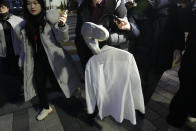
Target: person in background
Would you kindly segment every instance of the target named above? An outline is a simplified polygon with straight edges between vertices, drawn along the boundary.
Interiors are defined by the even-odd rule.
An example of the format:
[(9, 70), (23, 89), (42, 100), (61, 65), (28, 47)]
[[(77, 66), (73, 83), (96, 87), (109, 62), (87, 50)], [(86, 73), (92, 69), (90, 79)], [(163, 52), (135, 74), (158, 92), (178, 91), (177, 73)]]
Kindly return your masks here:
[[(89, 58), (93, 56), (93, 52), (92, 51), (87, 45), (81, 33), (81, 31), (82, 27), (85, 22), (90, 22), (95, 24), (99, 26), (101, 25), (109, 31), (109, 38), (105, 41), (99, 42), (99, 49), (103, 47), (104, 45), (108, 45), (122, 49), (124, 49), (129, 46), (128, 45), (129, 41), (128, 42), (129, 36), (135, 35), (134, 34), (134, 28), (132, 28), (126, 16), (127, 15), (127, 11), (123, 0), (83, 0), (78, 10), (77, 14), (76, 35), (75, 42), (77, 50), (83, 70), (83, 74), (85, 71), (87, 61), (88, 62)], [(95, 111), (91, 116), (90, 114), (90, 118), (94, 118), (98, 112), (97, 107)], [(83, 79), (82, 82), (84, 82)]]
[[(21, 53), (22, 47), (22, 43), (17, 36), (18, 33), (16, 29), (17, 25), (19, 25), (23, 20), (23, 19), (10, 13), (10, 9), (9, 0), (0, 0), (0, 74), (2, 77), (7, 76), (11, 76), (11, 77), (18, 81), (19, 85), (15, 85), (15, 88), (18, 87), (18, 93), (21, 91), (22, 81), (23, 78), (21, 70), (22, 68), (23, 54)], [(4, 81), (3, 82), (2, 80), (1, 85), (2, 87), (7, 85), (2, 84)], [(12, 81), (10, 80), (9, 80), (10, 82)]]
[[(119, 0), (84, 0), (80, 6), (78, 10), (77, 19), (76, 32), (76, 36), (75, 41), (77, 49), (80, 59), (83, 69), (85, 69), (86, 64), (89, 59), (93, 54), (89, 48), (87, 46), (81, 34), (81, 28), (84, 22), (92, 22), (99, 25), (103, 25), (109, 32), (110, 35), (108, 40), (103, 42), (99, 42), (99, 46), (101, 47), (106, 44), (109, 45), (119, 48), (121, 48), (119, 43), (117, 43), (121, 40), (115, 38), (121, 38), (117, 36), (120, 35), (118, 34), (122, 35), (122, 39), (124, 34), (128, 34), (131, 32), (132, 34), (132, 28), (129, 23), (126, 16), (127, 12), (126, 8), (123, 1)], [(122, 40), (126, 42), (126, 39)]]
[(134, 45), (135, 43), (135, 39), (137, 39), (140, 35), (140, 31), (135, 20), (135, 17), (131, 14), (133, 14), (131, 11), (131, 9), (136, 7), (137, 5), (137, 3), (133, 0), (124, 0), (126, 8), (127, 8), (127, 16), (128, 20), (131, 25), (132, 29), (132, 31), (134, 35), (131, 35), (135, 37), (133, 37), (129, 36), (130, 39), (129, 40), (128, 51), (131, 53), (130, 51)]
[(195, 103), (196, 97), (195, 79), (196, 69), (196, 64), (195, 60), (196, 54), (195, 49), (196, 51), (196, 24), (195, 26), (196, 20), (196, 4), (195, 0), (191, 1), (180, 1), (176, 4), (174, 9), (173, 10), (173, 23), (176, 23), (173, 29), (175, 33), (180, 35), (178, 35), (174, 36), (174, 39), (179, 40), (179, 38), (183, 42), (185, 41), (184, 32), (188, 32), (188, 35), (186, 41), (186, 46), (184, 54), (183, 54), (180, 66), (178, 73), (180, 84), (179, 90), (177, 92), (172, 99), (171, 103), (170, 104), (169, 113), (167, 117), (167, 121), (170, 126), (171, 126), (168, 131), (181, 131), (187, 120), (192, 123), (192, 122), (196, 122), (196, 101)]
[(45, 0), (24, 0), (23, 6), (24, 12), (24, 18), (26, 23), (19, 27), (21, 33), (19, 35), (22, 40), (23, 40), (25, 57), (24, 64), (24, 87), (25, 101), (27, 101), (34, 97), (36, 92), (39, 99), (41, 110), (37, 117), (37, 120), (42, 120), (48, 116), (53, 110), (49, 104), (46, 84), (47, 80), (53, 81), (52, 85), (60, 88), (67, 98), (69, 98), (74, 90), (79, 84), (79, 76), (71, 58), (64, 50), (59, 43), (65, 42), (69, 39), (68, 32), (68, 25), (66, 24), (67, 18), (67, 12), (65, 12), (60, 16), (57, 10), (50, 10), (46, 11)]
[(184, 44), (179, 42), (174, 43), (172, 37), (176, 35), (171, 32), (173, 24), (169, 20), (171, 16), (170, 13), (170, 8), (172, 4), (172, 1), (161, 0), (159, 1), (155, 0), (149, 1), (151, 0), (138, 0), (138, 1), (127, 4), (128, 12), (128, 19), (131, 15), (135, 20), (140, 31), (140, 35), (136, 38), (128, 50), (134, 55), (140, 74), (141, 80), (143, 93), (144, 97), (145, 105), (147, 105), (151, 97), (154, 92), (161, 77), (165, 70), (171, 68), (173, 58), (178, 59), (180, 55), (181, 51), (184, 47)]
[(78, 8), (80, 6), (83, 0), (77, 0), (78, 4)]

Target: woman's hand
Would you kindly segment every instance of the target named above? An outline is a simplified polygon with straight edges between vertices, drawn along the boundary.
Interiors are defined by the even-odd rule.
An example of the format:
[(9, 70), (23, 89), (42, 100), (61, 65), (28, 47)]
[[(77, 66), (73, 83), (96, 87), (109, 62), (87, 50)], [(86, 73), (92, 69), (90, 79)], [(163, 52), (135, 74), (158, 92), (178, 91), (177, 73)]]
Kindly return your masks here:
[[(115, 23), (115, 22), (119, 29), (121, 29), (121, 30), (131, 30), (131, 27), (129, 23), (128, 20), (125, 19), (123, 18), (117, 18), (118, 19), (118, 21), (117, 20), (114, 20)], [(118, 22), (118, 21), (120, 21)]]
[(61, 16), (59, 20), (58, 26), (61, 27), (65, 26), (65, 24), (67, 20), (67, 13), (68, 11), (67, 10), (65, 11), (61, 14)]

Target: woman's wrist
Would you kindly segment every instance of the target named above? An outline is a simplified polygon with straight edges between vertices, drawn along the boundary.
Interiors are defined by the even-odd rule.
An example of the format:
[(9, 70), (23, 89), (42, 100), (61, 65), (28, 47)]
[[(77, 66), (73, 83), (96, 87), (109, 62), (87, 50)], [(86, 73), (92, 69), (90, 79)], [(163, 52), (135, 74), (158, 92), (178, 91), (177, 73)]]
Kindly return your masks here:
[(65, 25), (65, 23), (61, 22), (59, 22), (58, 25), (60, 27), (64, 27)]

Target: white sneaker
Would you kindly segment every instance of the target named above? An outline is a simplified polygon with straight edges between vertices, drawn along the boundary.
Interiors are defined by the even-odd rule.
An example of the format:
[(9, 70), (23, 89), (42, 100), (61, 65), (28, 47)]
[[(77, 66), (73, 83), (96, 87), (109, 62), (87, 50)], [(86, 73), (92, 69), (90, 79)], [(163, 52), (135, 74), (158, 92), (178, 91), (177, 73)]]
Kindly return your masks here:
[(42, 109), (42, 111), (38, 114), (37, 119), (38, 120), (42, 120), (46, 118), (49, 114), (53, 112), (53, 110), (49, 105), (49, 109)]
[(107, 29), (101, 25), (98, 25), (94, 23), (90, 22), (87, 22), (83, 23), (81, 30), (81, 33), (83, 37), (87, 37), (91, 38), (96, 39), (99, 41), (104, 41), (108, 39), (109, 35), (109, 33)]
[(81, 33), (87, 45), (91, 50), (93, 54), (100, 54), (101, 52), (100, 48), (99, 47), (99, 41), (104, 41), (108, 39), (109, 35), (109, 33), (107, 29), (101, 25), (98, 25), (91, 22), (86, 22), (82, 25), (81, 32)]
[(181, 131), (181, 129), (180, 128), (176, 128), (172, 126), (167, 130), (170, 131)]
[(193, 123), (196, 122), (196, 118), (192, 117), (189, 117), (187, 118), (189, 122)]
[(92, 52), (92, 53), (96, 55), (96, 54), (100, 54), (101, 53), (101, 49), (99, 48), (99, 44), (97, 39), (94, 39), (86, 37), (84, 38), (87, 43), (86, 43), (89, 48)]

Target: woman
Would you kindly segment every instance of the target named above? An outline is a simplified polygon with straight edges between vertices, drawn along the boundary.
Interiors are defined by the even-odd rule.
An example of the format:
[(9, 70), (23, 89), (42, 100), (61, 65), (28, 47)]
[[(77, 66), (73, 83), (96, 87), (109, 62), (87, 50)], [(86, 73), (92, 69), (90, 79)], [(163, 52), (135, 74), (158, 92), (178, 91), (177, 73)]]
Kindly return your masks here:
[(24, 60), (24, 85), (25, 101), (29, 100), (35, 96), (35, 92), (34, 87), (38, 96), (42, 110), (37, 117), (37, 120), (42, 120), (49, 114), (53, 111), (48, 102), (47, 93), (46, 82), (48, 78), (54, 82), (55, 86), (60, 86), (60, 87), (67, 98), (69, 98), (75, 87), (77, 87), (79, 83), (79, 76), (75, 69), (71, 59), (69, 55), (61, 48), (59, 43), (64, 42), (68, 40), (68, 26), (66, 23), (67, 18), (67, 14), (65, 12), (60, 18), (57, 10), (50, 10), (46, 12), (45, 2), (42, 0), (24, 0), (24, 18), (26, 22), (24, 26), (23, 30), (21, 30), (21, 38), (23, 38), (24, 46), (25, 59)]
[[(13, 15), (10, 11), (10, 7), (9, 0), (1, 0), (0, 3), (0, 75), (1, 91), (0, 96), (4, 98), (5, 94), (9, 96), (5, 96), (14, 99), (18, 98), (19, 93), (22, 93), (22, 87), (21, 89), (22, 82), (22, 78), (23, 78), (21, 70), (21, 57), (19, 56), (23, 56), (20, 53), (21, 47), (22, 45), (20, 40), (16, 37), (17, 32), (15, 29), (18, 25), (23, 19), (17, 16)], [(12, 91), (15, 95), (10, 94)]]
[[(180, 81), (179, 85), (179, 89), (174, 96), (171, 101), (169, 109), (169, 113), (167, 117), (167, 121), (170, 126), (169, 130), (167, 131), (182, 131), (184, 126), (187, 122), (187, 119), (189, 124), (195, 123), (196, 121), (196, 89), (195, 82), (196, 64), (195, 60), (196, 54), (195, 49), (196, 51), (196, 24), (195, 26), (196, 20), (196, 12), (195, 8), (196, 6), (196, 2), (195, 0), (193, 1), (187, 1), (177, 2), (173, 10), (173, 16), (174, 16), (172, 20), (175, 24), (174, 28), (172, 28), (177, 35), (173, 36), (175, 40), (179, 43), (181, 40), (186, 46), (185, 51), (183, 54), (181, 61), (180, 68), (178, 72), (179, 80)], [(185, 42), (184, 32), (188, 32), (188, 35)]]

